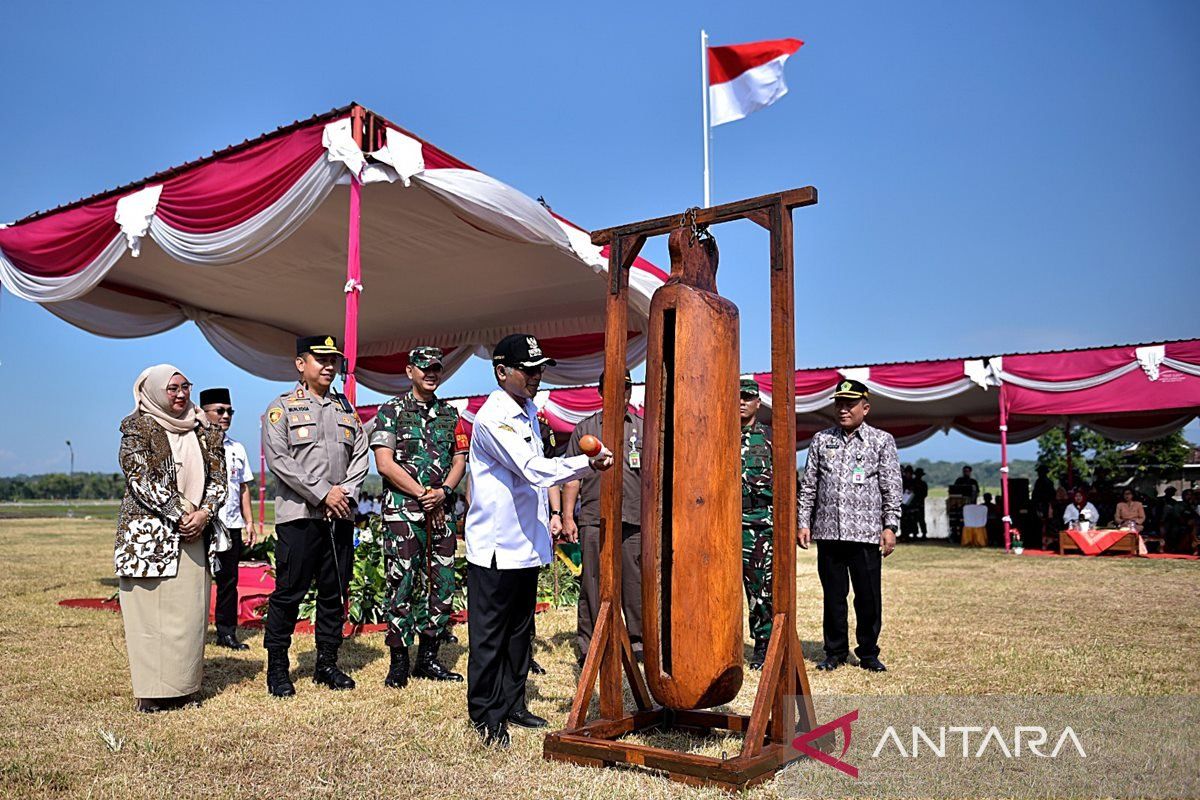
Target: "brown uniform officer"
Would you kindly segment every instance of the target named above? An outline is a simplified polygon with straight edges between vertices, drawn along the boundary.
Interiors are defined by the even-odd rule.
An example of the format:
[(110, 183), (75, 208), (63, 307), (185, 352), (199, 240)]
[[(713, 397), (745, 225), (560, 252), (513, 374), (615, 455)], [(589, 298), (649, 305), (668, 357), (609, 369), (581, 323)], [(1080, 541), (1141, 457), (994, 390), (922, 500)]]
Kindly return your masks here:
[(268, 654), (267, 683), (269, 693), (283, 698), (296, 692), (289, 676), (288, 651), (300, 604), (315, 578), (317, 588), (316, 633), (317, 659), (312, 680), (333, 689), (354, 689), (354, 681), (337, 667), (337, 654), (342, 638), (346, 592), (353, 566), (353, 510), (369, 465), (367, 440), (355, 411), (345, 396), (331, 388), (342, 358), (333, 336), (310, 336), (297, 339), (296, 367), (299, 373), (299, 385), (273, 400), (262, 420), (263, 446), (268, 467), (276, 478), (276, 586), (271, 595), (263, 642)]

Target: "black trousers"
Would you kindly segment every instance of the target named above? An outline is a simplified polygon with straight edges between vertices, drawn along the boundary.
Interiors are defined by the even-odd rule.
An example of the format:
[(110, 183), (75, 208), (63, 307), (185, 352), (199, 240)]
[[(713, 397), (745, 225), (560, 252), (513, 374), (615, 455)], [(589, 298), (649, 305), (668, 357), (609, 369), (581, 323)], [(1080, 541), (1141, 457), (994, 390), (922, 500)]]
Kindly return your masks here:
[[(600, 604), (599, 574), (600, 564), (600, 538), (598, 526), (581, 526), (578, 531), (581, 548), (581, 589), (577, 610), (577, 645), (581, 656), (586, 657), (589, 649)], [(622, 608), (633, 651), (637, 652), (643, 649), (642, 601), (641, 586), (641, 530), (639, 525), (623, 523), (621, 548), (622, 568)]]
[(353, 523), (348, 520), (331, 521), (312, 519), (302, 519), (276, 525), (276, 586), (270, 597), (264, 636), (264, 647), (289, 647), (300, 604), (315, 579), (317, 587), (315, 639), (318, 648), (336, 648), (340, 646), (345, 615), (344, 600), (353, 566)]
[(499, 727), (510, 713), (524, 707), (527, 676), (529, 664), (539, 568), (497, 569), (493, 555), (492, 567), (484, 567), (470, 563), (467, 575), (469, 651), (467, 677), (468, 712), (473, 724)]
[(857, 646), (855, 653), (859, 659), (879, 656), (878, 638), (881, 628), (882, 607), (881, 584), (881, 554), (877, 543), (817, 540), (817, 564), (824, 597), (824, 650), (829, 657), (845, 658), (849, 653), (847, 593), (853, 586)]
[(243, 529), (229, 528), (228, 533), (232, 541), (232, 547), (228, 550), (215, 555), (220, 568), (215, 575), (216, 593), (216, 602), (214, 612), (215, 629), (218, 636), (235, 635), (238, 616), (238, 594), (237, 590), (239, 563), (243, 549)]

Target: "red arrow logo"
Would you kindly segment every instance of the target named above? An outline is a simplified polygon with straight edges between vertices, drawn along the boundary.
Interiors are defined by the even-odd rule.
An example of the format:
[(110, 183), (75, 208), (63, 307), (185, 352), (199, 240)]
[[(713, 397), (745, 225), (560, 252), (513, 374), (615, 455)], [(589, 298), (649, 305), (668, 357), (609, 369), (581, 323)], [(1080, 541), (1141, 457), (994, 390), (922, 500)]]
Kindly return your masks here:
[(835, 730), (840, 729), (844, 730), (844, 745), (840, 755), (844, 757), (851, 743), (851, 722), (858, 720), (859, 712), (857, 709), (839, 718), (824, 724), (795, 738), (792, 743), (793, 747), (804, 754), (836, 769), (856, 779), (858, 778), (858, 768), (843, 761), (815, 747), (811, 743), (825, 736)]

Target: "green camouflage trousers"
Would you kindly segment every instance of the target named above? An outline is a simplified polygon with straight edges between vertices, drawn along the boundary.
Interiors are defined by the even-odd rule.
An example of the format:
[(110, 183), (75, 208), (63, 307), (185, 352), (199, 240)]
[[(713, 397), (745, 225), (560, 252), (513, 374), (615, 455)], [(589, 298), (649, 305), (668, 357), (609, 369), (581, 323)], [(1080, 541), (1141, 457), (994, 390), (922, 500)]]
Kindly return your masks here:
[(452, 598), (455, 587), (454, 561), (456, 541), (451, 520), (447, 518), (445, 524), (434, 531), (430, 543), (425, 522), (400, 521), (388, 522), (382, 544), (388, 588), (387, 609), (388, 629), (386, 644), (390, 647), (410, 647), (417, 634), (438, 636), (447, 628), (452, 610)]
[(752, 638), (756, 641), (765, 641), (770, 638), (773, 620), (773, 597), (772, 593), (773, 561), (773, 529), (768, 515), (767, 520), (750, 523), (743, 519), (743, 583), (749, 611), (749, 625)]

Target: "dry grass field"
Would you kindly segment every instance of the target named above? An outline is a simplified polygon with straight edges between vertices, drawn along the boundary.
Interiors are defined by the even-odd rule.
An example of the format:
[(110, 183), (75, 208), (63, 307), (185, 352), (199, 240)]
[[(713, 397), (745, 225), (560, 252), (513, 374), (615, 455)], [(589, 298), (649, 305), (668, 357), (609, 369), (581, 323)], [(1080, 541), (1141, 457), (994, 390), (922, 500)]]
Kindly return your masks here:
[[(724, 796), (718, 791), (689, 788), (634, 769), (589, 769), (542, 761), (540, 734), (516, 730), (508, 752), (484, 751), (466, 725), (464, 687), (417, 681), (401, 692), (383, 688), (387, 652), (379, 634), (346, 642), (343, 662), (360, 682), (357, 691), (334, 694), (311, 685), (312, 637), (298, 637), (292, 654), (298, 695), (287, 702), (265, 696), (261, 639), (251, 635), (251, 651), (235, 654), (208, 647), (203, 706), (154, 716), (133, 712), (120, 617), (112, 613), (58, 607), (61, 598), (106, 596), (115, 590), (111, 572), (111, 521), (59, 520), (0, 520), (0, 796), (8, 798), (399, 798), (691, 798)], [(903, 545), (886, 563), (883, 656), (891, 671), (878, 675), (847, 667), (827, 675), (808, 667), (814, 693), (888, 695), (1099, 693), (1113, 695), (1200, 694), (1199, 564), (1193, 562), (1015, 557), (938, 545)], [(557, 726), (564, 722), (577, 674), (569, 641), (574, 627), (574, 609), (558, 609), (538, 617), (538, 657), (550, 674), (531, 680), (530, 707)], [(809, 660), (820, 651), (820, 593), (812, 551), (799, 557), (799, 631)], [(766, 784), (749, 792), (750, 797), (796, 796), (814, 762), (800, 762), (789, 769), (791, 780)], [(748, 711), (757, 677), (753, 672), (733, 707)], [(464, 672), (466, 657), (461, 644), (442, 650), (452, 664)], [(716, 753), (737, 743), (697, 743), (697, 750)]]

